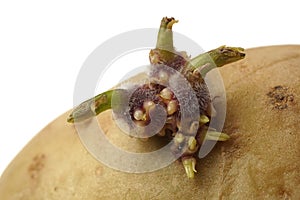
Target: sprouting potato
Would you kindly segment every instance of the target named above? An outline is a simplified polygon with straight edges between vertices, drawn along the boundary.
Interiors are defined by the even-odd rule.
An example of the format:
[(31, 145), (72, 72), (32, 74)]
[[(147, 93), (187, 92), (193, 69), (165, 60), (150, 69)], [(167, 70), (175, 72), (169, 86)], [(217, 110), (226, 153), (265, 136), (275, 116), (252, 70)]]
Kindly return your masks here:
[[(0, 200), (21, 199), (39, 200), (44, 199), (139, 199), (300, 199), (300, 149), (299, 120), (300, 108), (299, 102), (300, 90), (300, 46), (278, 46), (257, 48), (246, 50), (246, 58), (220, 69), (226, 89), (227, 102), (226, 119), (223, 132), (231, 137), (226, 142), (218, 143), (207, 156), (201, 159), (197, 157), (184, 157), (166, 167), (153, 172), (136, 174), (123, 172), (112, 169), (98, 161), (85, 149), (80, 140), (73, 124), (66, 122), (70, 112), (63, 114), (43, 129), (16, 157), (7, 168), (0, 179)], [(161, 137), (152, 137), (145, 141), (124, 135), (113, 120), (111, 111), (104, 107), (97, 119), (111, 142), (126, 150), (142, 152), (154, 150), (161, 147)], [(174, 134), (175, 141), (186, 141), (191, 149), (198, 148), (193, 137), (186, 138), (184, 134)], [(145, 107), (139, 107), (131, 113), (140, 121), (145, 120), (144, 115), (151, 103), (147, 102)], [(165, 92), (163, 87), (158, 93), (158, 97), (164, 96), (168, 104), (174, 98), (172, 93)], [(205, 124), (209, 122), (209, 115), (200, 115), (199, 124)], [(193, 173), (194, 168), (198, 172), (193, 179), (186, 178), (186, 174)], [(89, 123), (87, 118), (81, 123)], [(213, 132), (210, 137), (214, 138)]]

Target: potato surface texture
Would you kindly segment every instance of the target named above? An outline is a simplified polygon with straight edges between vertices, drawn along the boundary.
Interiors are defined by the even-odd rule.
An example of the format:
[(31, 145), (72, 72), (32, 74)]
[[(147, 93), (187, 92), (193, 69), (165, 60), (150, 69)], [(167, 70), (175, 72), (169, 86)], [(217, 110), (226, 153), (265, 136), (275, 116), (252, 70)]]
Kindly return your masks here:
[[(0, 200), (20, 200), (63, 199), (67, 200), (86, 199), (90, 200), (107, 199), (271, 199), (300, 199), (300, 99), (300, 46), (286, 45), (255, 48), (246, 50), (246, 59), (220, 68), (226, 90), (227, 102), (227, 114), (223, 131), (232, 137), (227, 141), (218, 143), (208, 155), (197, 162), (197, 173), (194, 179), (188, 179), (181, 164), (177, 161), (165, 168), (149, 173), (136, 174), (121, 172), (110, 168), (99, 162), (90, 155), (82, 144), (73, 125), (66, 122), (69, 112), (62, 115), (48, 125), (35, 137), (24, 148), (10, 164), (0, 178)], [(106, 111), (97, 117), (106, 135), (113, 143), (129, 151), (139, 151), (152, 150), (161, 146), (160, 142), (153, 138), (146, 142), (125, 136), (114, 123), (110, 111)]]

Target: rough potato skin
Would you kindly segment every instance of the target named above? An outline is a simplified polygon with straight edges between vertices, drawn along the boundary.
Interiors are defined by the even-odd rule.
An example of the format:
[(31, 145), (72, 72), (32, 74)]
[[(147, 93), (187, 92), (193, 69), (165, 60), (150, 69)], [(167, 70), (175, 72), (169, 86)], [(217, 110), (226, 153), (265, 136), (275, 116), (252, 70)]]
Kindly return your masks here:
[[(132, 174), (120, 172), (109, 168), (96, 161), (85, 149), (79, 139), (73, 125), (66, 122), (68, 112), (59, 117), (43, 129), (14, 159), (0, 178), (0, 200), (20, 200), (63, 199), (67, 200), (86, 199), (92, 200), (101, 199), (262, 199), (300, 199), (300, 112), (300, 46), (294, 46), (275, 46), (250, 49), (246, 51), (247, 55), (244, 60), (228, 65), (221, 69), (227, 94), (227, 113), (224, 131), (232, 137), (229, 141), (217, 144), (212, 152), (206, 157), (197, 162), (197, 168), (198, 172), (193, 180), (187, 179), (181, 163), (176, 162), (165, 168), (151, 173), (139, 174)], [(107, 136), (119, 145), (129, 150), (133, 147), (142, 150), (158, 147), (160, 144), (154, 141), (145, 142), (126, 137), (111, 121), (111, 112), (107, 111), (98, 117)], [(278, 109), (274, 106), (274, 102), (268, 93), (276, 86), (282, 86), (287, 88), (288, 94), (294, 96), (286, 101), (287, 107), (283, 109)]]

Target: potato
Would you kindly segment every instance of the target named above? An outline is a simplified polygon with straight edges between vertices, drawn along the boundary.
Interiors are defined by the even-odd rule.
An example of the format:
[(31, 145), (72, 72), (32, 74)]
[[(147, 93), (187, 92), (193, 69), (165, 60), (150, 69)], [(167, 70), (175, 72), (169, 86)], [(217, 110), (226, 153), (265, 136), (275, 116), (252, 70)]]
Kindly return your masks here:
[[(231, 139), (222, 143), (218, 143), (209, 155), (201, 159), (196, 166), (198, 171), (194, 179), (188, 179), (181, 164), (177, 161), (167, 167), (153, 172), (138, 174), (121, 172), (110, 168), (95, 160), (86, 150), (80, 141), (73, 124), (68, 124), (66, 120), (69, 112), (65, 113), (47, 126), (20, 152), (7, 168), (0, 179), (0, 199), (28, 199), (32, 200), (51, 199), (153, 199), (300, 199), (300, 136), (298, 128), (300, 128), (300, 106), (298, 102), (300, 95), (300, 46), (274, 46), (250, 49), (246, 51), (247, 55), (244, 60), (228, 65), (221, 69), (227, 94), (227, 113), (224, 131), (230, 135)], [(114, 142), (123, 148), (130, 150), (137, 149), (141, 150), (158, 148), (161, 144), (154, 139), (146, 142), (127, 137), (119, 130), (112, 120), (110, 111), (105, 111), (98, 118), (107, 136)]]

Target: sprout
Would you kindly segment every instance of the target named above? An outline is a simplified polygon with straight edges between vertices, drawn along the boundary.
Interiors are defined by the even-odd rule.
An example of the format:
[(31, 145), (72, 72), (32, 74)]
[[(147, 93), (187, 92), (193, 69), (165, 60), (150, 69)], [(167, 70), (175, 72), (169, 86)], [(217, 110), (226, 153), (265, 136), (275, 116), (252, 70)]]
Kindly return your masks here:
[(196, 172), (197, 172), (195, 168), (196, 164), (196, 159), (193, 157), (184, 157), (183, 159), (182, 157), (182, 162), (185, 170), (188, 177), (189, 178), (194, 178), (195, 171)]
[(178, 111), (179, 105), (178, 107), (178, 102), (175, 100), (171, 100), (167, 105), (167, 114), (170, 115), (171, 115)]
[(164, 99), (165, 100), (171, 100), (173, 96), (173, 92), (168, 88), (164, 88), (160, 93), (160, 97)]
[[(112, 109), (112, 94), (116, 94), (116, 104), (122, 104), (122, 96), (128, 93), (132, 94), (129, 100), (129, 113), (136, 124), (142, 127), (146, 127), (151, 121), (149, 114), (158, 105), (166, 110), (167, 118), (164, 127), (156, 134), (173, 141), (171, 148), (172, 154), (180, 156), (188, 178), (193, 178), (195, 171), (196, 161), (195, 157), (199, 148), (205, 140), (225, 141), (229, 139), (229, 135), (207, 128), (212, 118), (218, 114), (214, 108), (211, 101), (208, 89), (204, 80), (204, 78), (209, 71), (213, 69), (239, 60), (245, 57), (244, 49), (239, 47), (232, 47), (222, 46), (202, 54), (190, 59), (187, 53), (183, 51), (176, 51), (173, 44), (173, 36), (172, 29), (174, 24), (179, 22), (173, 18), (164, 17), (161, 21), (161, 23), (157, 39), (156, 47), (149, 52), (149, 59), (152, 66), (148, 79), (150, 81), (132, 88), (111, 90), (98, 95), (84, 102), (74, 109), (67, 120), (72, 123), (85, 120), (91, 117), (95, 116), (108, 109)], [(161, 65), (169, 67), (181, 73), (189, 83), (198, 100), (199, 108), (199, 118), (188, 125), (181, 121), (186, 121), (181, 119), (181, 105), (185, 110), (188, 105), (181, 104), (172, 90), (166, 86), (160, 85), (166, 83), (170, 80), (176, 84), (180, 85), (174, 75), (167, 71), (162, 69)], [(184, 98), (191, 98), (187, 96)]]
[(140, 121), (141, 120), (145, 121), (146, 119), (146, 115), (144, 111), (140, 109), (136, 109), (134, 112), (133, 117), (134, 115), (134, 119)]
[(197, 143), (196, 139), (194, 137), (190, 137), (188, 140), (188, 149), (192, 151), (196, 149)]

